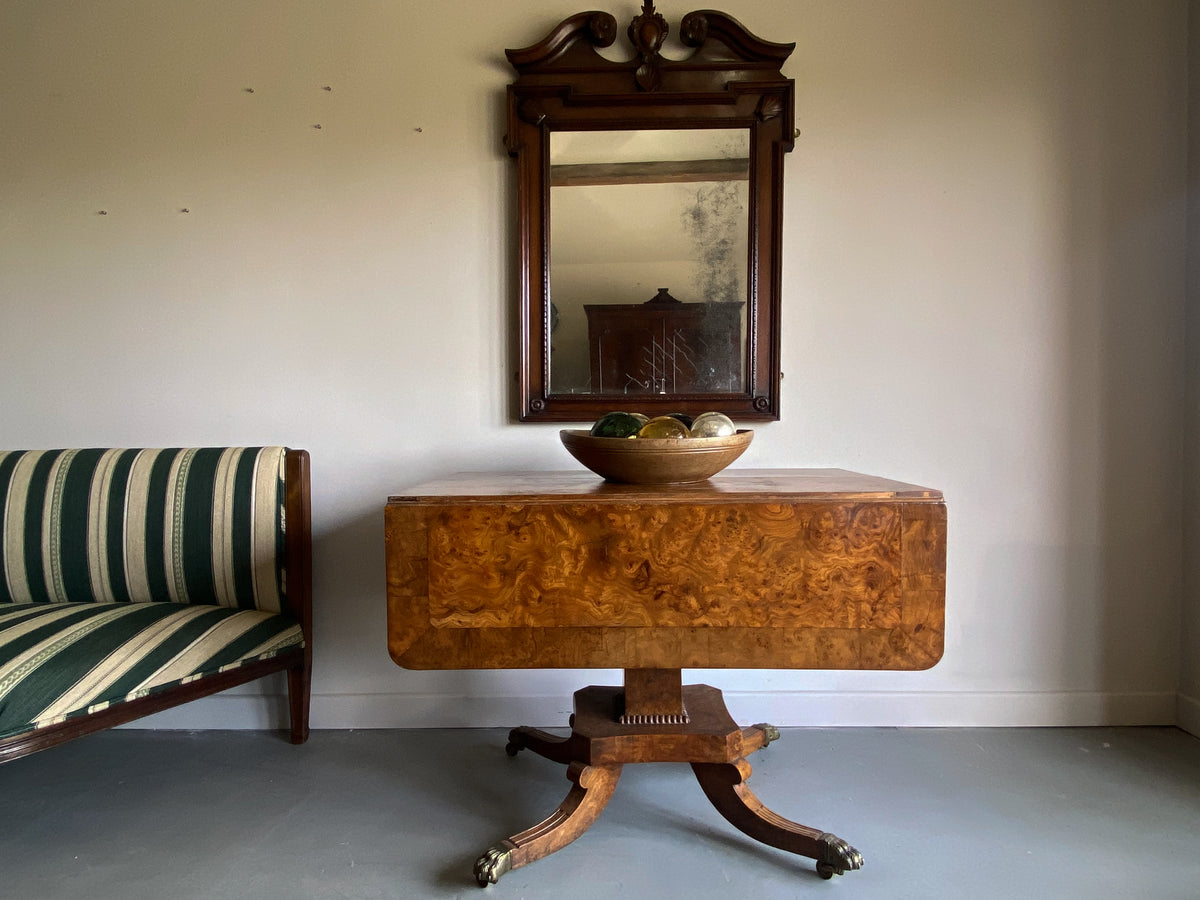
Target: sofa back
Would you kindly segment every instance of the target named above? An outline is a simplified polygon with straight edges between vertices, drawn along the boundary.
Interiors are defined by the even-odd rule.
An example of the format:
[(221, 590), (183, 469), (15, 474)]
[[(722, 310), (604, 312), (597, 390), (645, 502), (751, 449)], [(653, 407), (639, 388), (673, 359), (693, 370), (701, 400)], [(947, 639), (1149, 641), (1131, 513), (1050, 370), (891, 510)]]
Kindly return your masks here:
[(93, 449), (0, 452), (0, 602), (177, 602), (279, 611), (283, 608), (285, 565), (285, 447), (255, 448)]

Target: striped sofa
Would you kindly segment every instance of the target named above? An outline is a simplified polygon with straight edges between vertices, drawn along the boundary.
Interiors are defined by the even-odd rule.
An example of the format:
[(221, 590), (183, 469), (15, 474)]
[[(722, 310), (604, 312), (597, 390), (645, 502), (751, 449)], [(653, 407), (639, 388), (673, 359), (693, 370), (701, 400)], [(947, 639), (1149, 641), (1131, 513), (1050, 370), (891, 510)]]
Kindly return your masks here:
[(287, 672), (292, 742), (307, 739), (311, 660), (311, 548), (308, 452), (265, 446), (261, 448), (106, 449), (0, 451), (0, 763), (279, 671)]

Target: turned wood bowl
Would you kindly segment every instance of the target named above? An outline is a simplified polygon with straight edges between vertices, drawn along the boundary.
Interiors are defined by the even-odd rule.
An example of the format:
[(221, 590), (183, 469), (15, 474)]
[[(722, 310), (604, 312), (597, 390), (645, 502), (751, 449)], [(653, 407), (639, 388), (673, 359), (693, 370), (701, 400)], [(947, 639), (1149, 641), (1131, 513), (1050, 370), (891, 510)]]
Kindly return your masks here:
[(559, 432), (562, 443), (576, 460), (608, 481), (636, 484), (678, 484), (700, 482), (720, 472), (740, 456), (749, 445), (755, 433), (751, 430), (738, 430), (734, 435), (718, 437), (665, 439), (592, 437), (587, 430), (564, 429)]

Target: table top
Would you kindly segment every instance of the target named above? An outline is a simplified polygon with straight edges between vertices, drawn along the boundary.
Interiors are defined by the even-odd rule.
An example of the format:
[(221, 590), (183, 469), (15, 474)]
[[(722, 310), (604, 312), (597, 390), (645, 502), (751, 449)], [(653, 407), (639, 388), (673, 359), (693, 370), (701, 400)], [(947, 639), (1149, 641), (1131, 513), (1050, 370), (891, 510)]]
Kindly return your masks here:
[(943, 502), (942, 491), (836, 468), (794, 468), (790, 469), (728, 469), (703, 483), (672, 485), (637, 485), (610, 483), (587, 471), (527, 472), (463, 472), (415, 485), (387, 498), (390, 504), (427, 503), (560, 502), (574, 500), (628, 502), (631, 498), (654, 502), (723, 502), (753, 500), (759, 502), (837, 499), (841, 501), (893, 500)]

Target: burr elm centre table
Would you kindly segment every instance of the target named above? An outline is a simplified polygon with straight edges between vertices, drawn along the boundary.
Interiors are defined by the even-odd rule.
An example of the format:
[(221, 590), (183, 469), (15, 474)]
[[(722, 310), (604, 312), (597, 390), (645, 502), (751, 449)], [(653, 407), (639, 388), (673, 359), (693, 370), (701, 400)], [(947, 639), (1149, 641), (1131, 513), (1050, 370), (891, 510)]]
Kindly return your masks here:
[(862, 867), (862, 854), (834, 835), (787, 820), (766, 808), (749, 789), (747, 756), (779, 735), (769, 724), (738, 728), (715, 687), (683, 684), (683, 668), (925, 669), (939, 661), (944, 645), (946, 510), (940, 491), (835, 469), (729, 470), (700, 484), (652, 486), (606, 483), (589, 473), (463, 474), (419, 485), (389, 498), (385, 513), (389, 652), (398, 665), (415, 669), (554, 668), (623, 668), (623, 686), (590, 686), (577, 692), (567, 738), (523, 726), (509, 733), (508, 754), (527, 749), (568, 766), (570, 794), (547, 820), (488, 849), (474, 865), (479, 884), (494, 883), (507, 871), (550, 854), (579, 837), (602, 812), (626, 762), (688, 762), (715, 808), (736, 827), (759, 841), (815, 860), (822, 878)]

